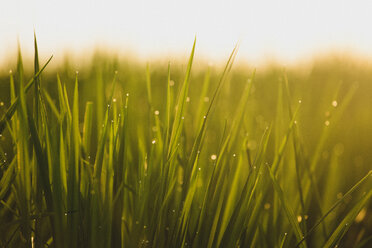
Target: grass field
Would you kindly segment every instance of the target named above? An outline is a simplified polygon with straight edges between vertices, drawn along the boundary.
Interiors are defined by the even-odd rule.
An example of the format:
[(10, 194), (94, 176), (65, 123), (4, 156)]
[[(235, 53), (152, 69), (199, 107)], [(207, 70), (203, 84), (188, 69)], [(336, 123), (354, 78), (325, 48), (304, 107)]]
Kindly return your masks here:
[(35, 40), (35, 55), (33, 65), (24, 65), (19, 51), (18, 61), (10, 73), (0, 75), (0, 247), (370, 247), (372, 240), (372, 219), (370, 199), (372, 195), (371, 165), (372, 159), (372, 65), (367, 61), (350, 57), (326, 57), (301, 66), (285, 68), (274, 65), (256, 71), (252, 66), (239, 64), (232, 66), (238, 50), (234, 50), (224, 66), (207, 66), (194, 61), (194, 43), (189, 60), (182, 63), (162, 62), (146, 64), (98, 54), (78, 72), (66, 62), (49, 71), (48, 58), (39, 58)]

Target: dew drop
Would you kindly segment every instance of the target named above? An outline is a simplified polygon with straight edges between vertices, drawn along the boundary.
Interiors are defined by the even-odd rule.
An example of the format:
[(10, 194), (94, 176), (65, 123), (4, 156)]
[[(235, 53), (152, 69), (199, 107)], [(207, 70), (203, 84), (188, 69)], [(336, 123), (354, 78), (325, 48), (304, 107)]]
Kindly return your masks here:
[(204, 116), (202, 117), (205, 119), (208, 117)]
[(302, 220), (302, 216), (298, 215), (300, 216), (297, 216), (297, 221), (300, 223)]
[(199, 166), (198, 170), (201, 171), (201, 168)]
[(14, 72), (11, 70), (9, 70), (9, 74), (12, 74)]
[(155, 144), (156, 142), (155, 138), (153, 141), (152, 139), (152, 144)]
[(300, 100), (297, 102), (301, 104), (302, 102), (302, 100)]
[(148, 228), (146, 227), (148, 226), (144, 225), (144, 229)]
[(333, 102), (332, 100), (332, 105), (333, 107), (337, 107), (338, 103), (335, 99)]
[(184, 120), (184, 116), (182, 116), (181, 119)]
[(328, 121), (325, 121), (325, 125), (328, 126), (330, 125), (330, 121), (326, 120)]
[(4, 102), (0, 102), (0, 106), (4, 106)]
[(129, 97), (129, 93), (126, 93), (126, 96)]
[(265, 203), (264, 206), (265, 211), (266, 210), (270, 209), (271, 205), (270, 203)]
[(117, 102), (117, 99), (115, 98), (113, 98), (113, 102)]
[(175, 82), (172, 80), (170, 80), (169, 83), (170, 86), (174, 86)]
[(366, 209), (367, 208), (363, 208), (359, 213), (355, 219), (355, 222), (360, 223), (358, 222), (362, 222), (365, 217), (367, 212)]
[(154, 113), (155, 115), (159, 115), (160, 112), (157, 110), (155, 110)]
[(173, 209), (172, 212), (175, 213), (175, 209)]
[(216, 160), (217, 159), (217, 155), (216, 154), (212, 154), (211, 157), (212, 160)]
[(190, 97), (187, 97), (186, 100), (186, 102), (190, 102)]
[(236, 154), (234, 152), (233, 157), (236, 157)]
[(209, 97), (204, 97), (204, 102), (209, 102)]

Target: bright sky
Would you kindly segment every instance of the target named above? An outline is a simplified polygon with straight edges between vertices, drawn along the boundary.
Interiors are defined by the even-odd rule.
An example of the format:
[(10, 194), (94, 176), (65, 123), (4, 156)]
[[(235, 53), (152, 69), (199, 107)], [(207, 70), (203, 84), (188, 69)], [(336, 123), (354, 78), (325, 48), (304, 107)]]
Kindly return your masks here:
[(239, 40), (240, 44), (239, 56), (253, 61), (272, 56), (285, 61), (289, 61), (308, 56), (315, 52), (323, 52), (331, 50), (353, 50), (361, 54), (372, 55), (372, 1), (366, 0), (209, 0), (133, 0), (129, 1), (125, 0), (1, 0), (0, 5), (0, 59), (14, 52), (19, 38), (22, 50), (32, 52), (33, 32), (35, 28), (38, 38), (40, 51), (45, 55), (52, 54), (60, 57), (67, 48), (77, 53), (88, 50), (98, 45), (126, 50), (130, 49), (143, 58), (168, 54), (177, 54), (184, 55), (189, 52), (195, 35), (197, 36), (197, 54), (205, 55), (210, 59), (225, 59)]

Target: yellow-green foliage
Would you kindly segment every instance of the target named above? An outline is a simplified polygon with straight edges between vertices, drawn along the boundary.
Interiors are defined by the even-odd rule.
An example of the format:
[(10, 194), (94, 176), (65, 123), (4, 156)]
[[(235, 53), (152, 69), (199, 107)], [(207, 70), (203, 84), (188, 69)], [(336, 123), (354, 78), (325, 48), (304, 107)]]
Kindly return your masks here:
[(372, 69), (351, 60), (336, 58), (317, 61), (304, 67), (281, 68), (277, 65), (257, 70), (248, 66), (233, 65), (237, 50), (233, 50), (224, 67), (195, 66), (194, 56), (195, 42), (187, 65), (157, 63), (145, 65), (131, 61), (112, 60), (107, 56), (97, 56), (78, 73), (66, 64), (51, 72), (46, 65), (51, 61), (38, 57), (36, 41), (33, 73), (24, 71), (20, 51), (16, 71), (0, 77), (0, 158), (0, 247), (130, 247), (336, 247), (368, 247), (372, 233), (370, 199), (372, 195), (370, 166), (371, 162), (372, 118), (370, 113), (372, 105)]

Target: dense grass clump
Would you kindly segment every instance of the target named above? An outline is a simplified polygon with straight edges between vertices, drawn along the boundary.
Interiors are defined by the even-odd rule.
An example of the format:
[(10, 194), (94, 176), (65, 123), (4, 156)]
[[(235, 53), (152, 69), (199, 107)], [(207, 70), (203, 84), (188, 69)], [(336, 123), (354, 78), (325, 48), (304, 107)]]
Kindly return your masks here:
[[(372, 184), (369, 170), (371, 133), (368, 110), (359, 106), (371, 103), (366, 94), (372, 87), (362, 81), (372, 78), (368, 71), (352, 68), (345, 70), (345, 65), (324, 63), (307, 73), (300, 69), (286, 71), (275, 68), (258, 73), (246, 66), (233, 70), (232, 66), (236, 53), (235, 48), (224, 68), (192, 68), (194, 57), (194, 44), (187, 66), (157, 65), (153, 68), (98, 57), (80, 73), (72, 74), (68, 64), (60, 68), (58, 73), (47, 71), (46, 65), (40, 66), (36, 42), (33, 72), (29, 79), (24, 71), (20, 52), (16, 70), (0, 80), (1, 93), (0, 150), (0, 247), (336, 247), (368, 247), (372, 233), (370, 199), (372, 195)], [(349, 81), (341, 84), (340, 79)]]

